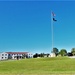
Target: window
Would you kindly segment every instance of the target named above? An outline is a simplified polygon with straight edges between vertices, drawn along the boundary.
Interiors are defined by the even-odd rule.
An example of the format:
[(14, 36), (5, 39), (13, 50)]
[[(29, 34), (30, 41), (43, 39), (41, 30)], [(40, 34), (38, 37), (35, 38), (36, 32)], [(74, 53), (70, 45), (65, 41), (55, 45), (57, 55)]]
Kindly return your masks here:
[(2, 58), (3, 60), (3, 57)]
[(7, 55), (10, 56), (10, 55), (11, 54)]
[(4, 54), (1, 55), (4, 56)]
[(7, 56), (7, 54), (4, 55)]

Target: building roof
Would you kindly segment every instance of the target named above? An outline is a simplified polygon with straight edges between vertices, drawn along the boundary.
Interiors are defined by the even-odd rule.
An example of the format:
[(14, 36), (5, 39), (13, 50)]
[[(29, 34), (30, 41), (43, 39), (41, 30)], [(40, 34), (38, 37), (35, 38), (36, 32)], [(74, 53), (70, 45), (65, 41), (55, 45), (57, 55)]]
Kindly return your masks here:
[(7, 52), (5, 53), (12, 54), (28, 54), (30, 52)]

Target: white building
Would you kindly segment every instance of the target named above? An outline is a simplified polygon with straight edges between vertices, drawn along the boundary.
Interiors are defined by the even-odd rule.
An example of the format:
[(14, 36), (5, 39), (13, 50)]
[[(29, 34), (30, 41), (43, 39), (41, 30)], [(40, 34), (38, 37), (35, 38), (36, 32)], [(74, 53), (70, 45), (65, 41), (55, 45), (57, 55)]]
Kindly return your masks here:
[(3, 52), (1, 53), (0, 54), (0, 60), (7, 60), (8, 58), (8, 54), (9, 53)]
[(51, 57), (56, 57), (55, 53), (51, 53), (51, 55), (50, 53)]
[(33, 58), (33, 54), (32, 53), (28, 53), (26, 54), (27, 58)]
[(2, 52), (4, 53), (0, 53), (0, 60), (11, 59), (16, 59), (29, 58), (33, 58), (33, 54), (28, 52)]

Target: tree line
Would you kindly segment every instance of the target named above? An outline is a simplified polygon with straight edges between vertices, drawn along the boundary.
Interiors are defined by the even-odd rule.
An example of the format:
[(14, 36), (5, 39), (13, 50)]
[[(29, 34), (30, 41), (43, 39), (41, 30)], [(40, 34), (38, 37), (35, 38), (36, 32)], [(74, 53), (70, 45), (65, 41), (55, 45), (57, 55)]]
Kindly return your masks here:
[[(61, 49), (59, 52), (59, 49), (55, 47), (55, 49), (54, 47), (51, 53), (55, 53), (56, 56), (74, 56), (75, 54), (75, 48), (72, 48), (70, 52), (69, 52), (65, 49)], [(33, 57), (35, 58), (38, 57), (49, 57), (50, 54), (40, 53), (41, 54), (35, 53)]]
[(63, 56), (74, 56), (75, 54), (75, 48), (72, 48), (70, 52), (66, 52), (68, 51), (65, 49), (61, 49), (59, 52), (58, 48), (53, 48), (53, 51), (51, 52), (55, 53), (56, 56), (60, 55)]
[(50, 54), (40, 53), (41, 54), (36, 53), (32, 56), (35, 58), (40, 57), (49, 57)]

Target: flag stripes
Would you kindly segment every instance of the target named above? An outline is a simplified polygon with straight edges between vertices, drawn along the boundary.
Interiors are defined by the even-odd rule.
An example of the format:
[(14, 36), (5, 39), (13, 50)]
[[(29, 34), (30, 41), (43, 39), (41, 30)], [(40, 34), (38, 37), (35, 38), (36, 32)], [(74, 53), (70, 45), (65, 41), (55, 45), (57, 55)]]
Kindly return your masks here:
[(53, 21), (58, 21), (55, 19), (55, 15), (56, 16), (54, 12), (53, 13), (52, 11)]

